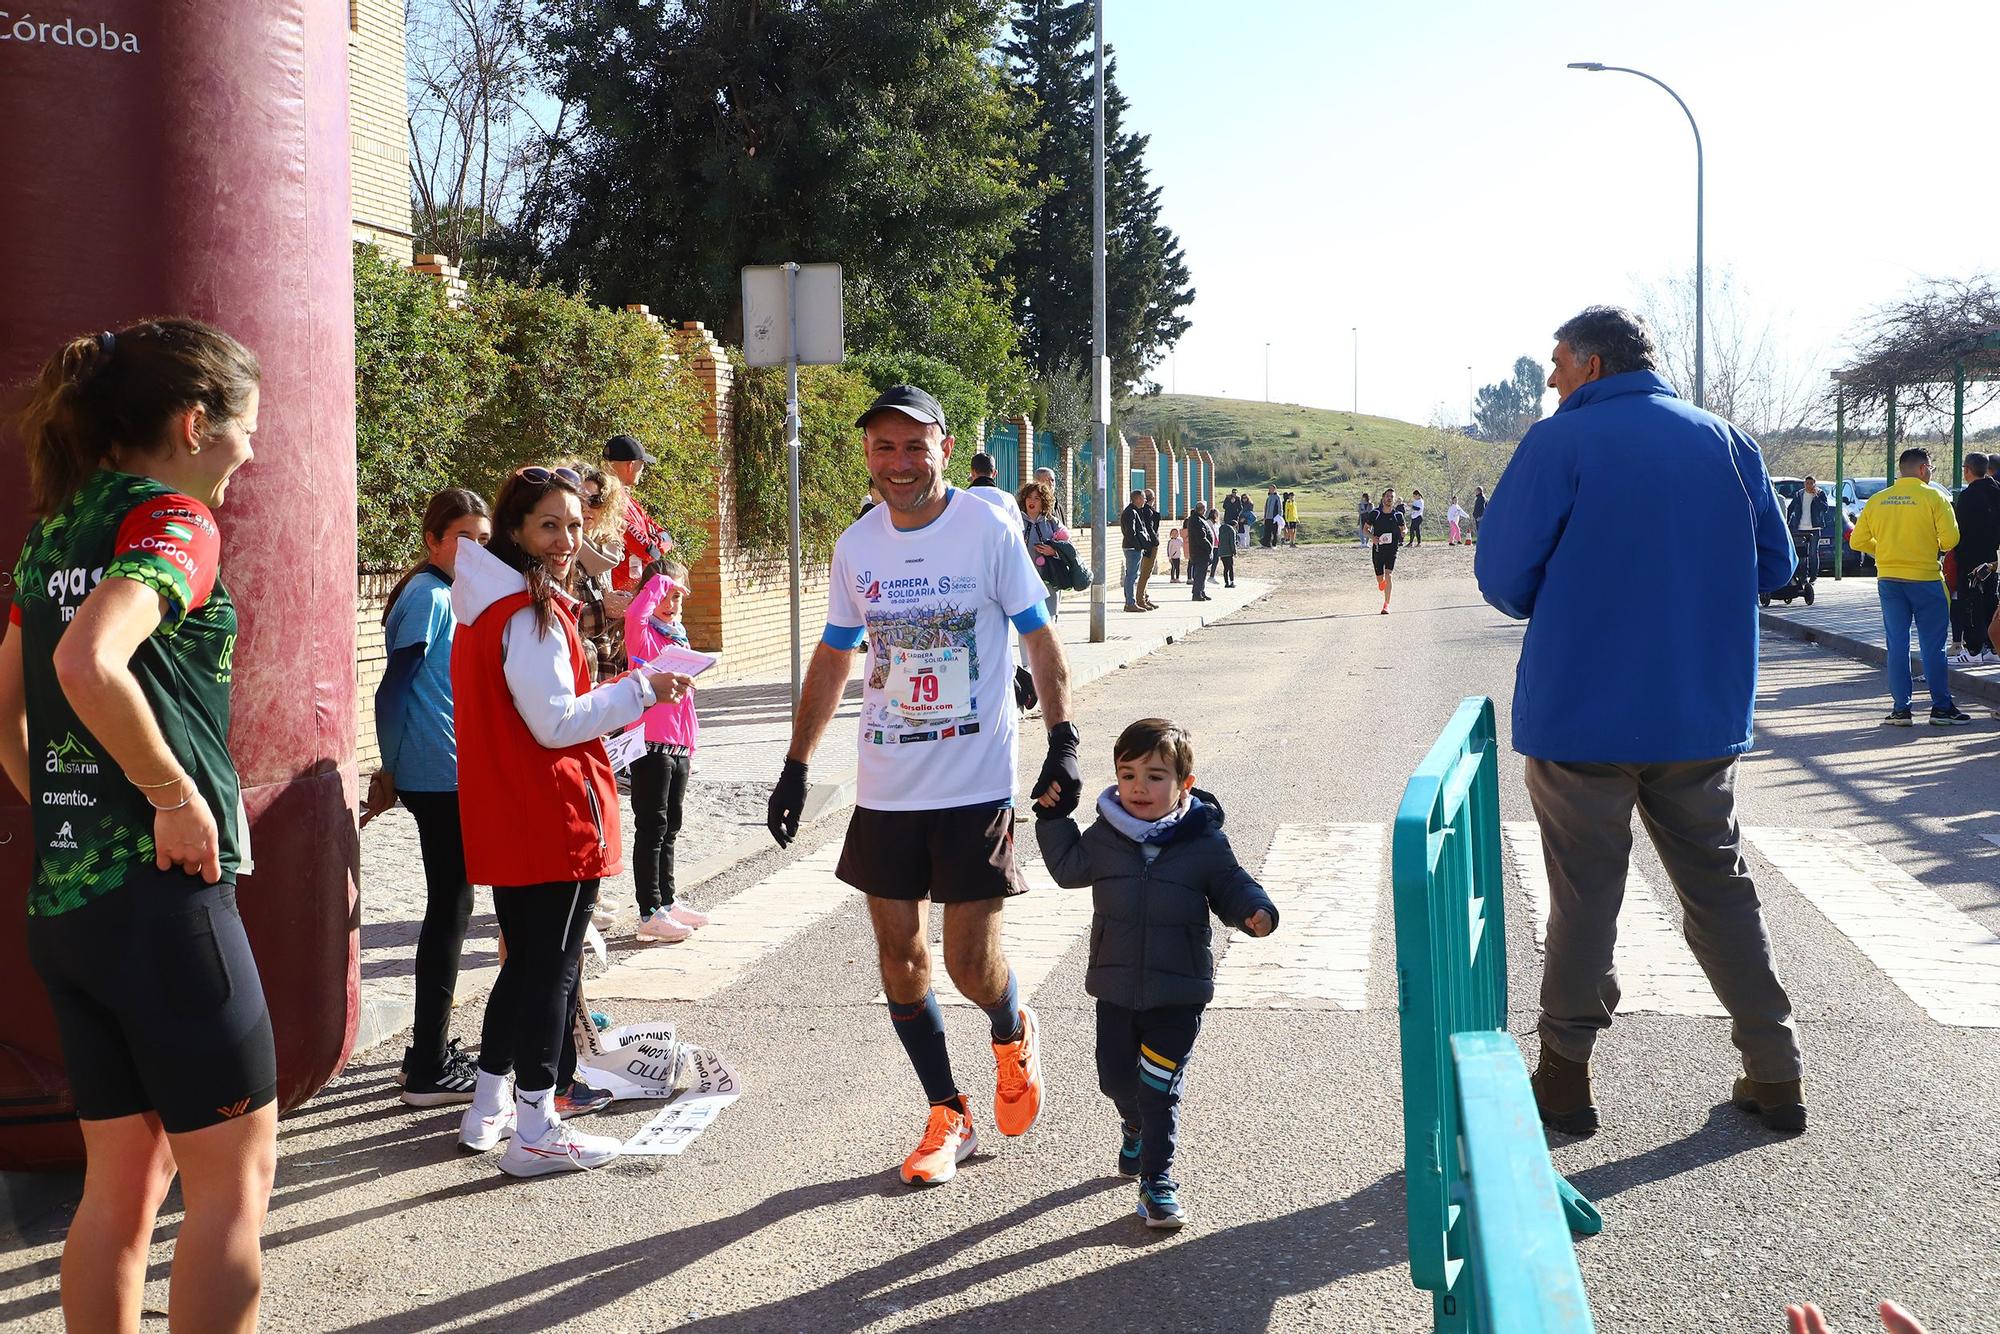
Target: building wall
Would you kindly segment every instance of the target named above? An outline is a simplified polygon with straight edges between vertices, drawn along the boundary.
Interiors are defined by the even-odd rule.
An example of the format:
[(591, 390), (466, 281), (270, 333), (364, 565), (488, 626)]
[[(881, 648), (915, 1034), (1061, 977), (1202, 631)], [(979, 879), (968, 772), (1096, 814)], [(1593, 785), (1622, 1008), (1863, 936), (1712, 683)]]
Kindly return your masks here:
[(374, 695), (382, 676), (387, 658), (382, 620), (388, 593), (401, 575), (362, 573), (359, 577), (356, 602), (357, 682), (357, 727), (356, 746), (359, 772), (365, 775), (380, 767), (375, 724)]
[(353, 187), (352, 214), (354, 239), (375, 243), (394, 261), (408, 265), (412, 257), (407, 104), (403, 0), (345, 0), (349, 18), (350, 146)]

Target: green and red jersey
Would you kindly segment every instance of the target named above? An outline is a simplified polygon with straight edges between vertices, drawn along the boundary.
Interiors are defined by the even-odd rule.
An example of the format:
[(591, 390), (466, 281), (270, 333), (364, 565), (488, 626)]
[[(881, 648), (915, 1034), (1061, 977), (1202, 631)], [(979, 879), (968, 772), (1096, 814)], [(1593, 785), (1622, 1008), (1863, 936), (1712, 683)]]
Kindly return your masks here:
[[(164, 610), (159, 629), (137, 648), (129, 664), (169, 748), (200, 791), (218, 823), (223, 880), (233, 882), (243, 858), (239, 782), (227, 745), (230, 685), (237, 626), (235, 607), (218, 578), (220, 535), (207, 506), (150, 478), (99, 470), (61, 510), (32, 526), (14, 572), (15, 592), (9, 618), (23, 639), (34, 839), (34, 875), (28, 898), (29, 916), (53, 916), (75, 909), (122, 886), (134, 870), (154, 864), (153, 808), (74, 713), (53, 668), (56, 646), (90, 591), (105, 578), (131, 579), (158, 593)], [(149, 783), (166, 775), (139, 775)]]

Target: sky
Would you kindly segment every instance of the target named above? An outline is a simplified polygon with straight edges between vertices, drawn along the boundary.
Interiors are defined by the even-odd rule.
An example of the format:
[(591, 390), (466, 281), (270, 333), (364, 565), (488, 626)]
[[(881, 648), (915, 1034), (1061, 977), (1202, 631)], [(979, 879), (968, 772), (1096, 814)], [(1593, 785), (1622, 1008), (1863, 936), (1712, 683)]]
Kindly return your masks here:
[(1472, 3), (1461, 0), (1105, 0), (1105, 22), (1134, 129), (1152, 135), (1148, 169), (1163, 193), (1163, 219), (1182, 238), (1197, 292), (1191, 329), (1154, 378), (1176, 392), (1264, 398), (1267, 342), (1272, 400), (1348, 408), (1409, 420), (1468, 417), (1468, 380), (1499, 381), (1521, 354), (1547, 362), (1556, 325), (1589, 303), (1639, 304), (1642, 288), (1693, 268), (1696, 154), (1687, 120), (1665, 91), (1629, 74), (1568, 71), (1570, 60), (1634, 66), (1670, 83), (1695, 114), (1706, 153), (1706, 261), (1712, 298), (1725, 270), (1751, 323), (1768, 324), (1788, 359), (1819, 384), (1839, 364), (1860, 319), (1923, 279), (1999, 269), (2000, 175), (1983, 152), (2000, 2), (1940, 0), (1907, 9), (1853, 0), (1679, 0), (1674, 4)]

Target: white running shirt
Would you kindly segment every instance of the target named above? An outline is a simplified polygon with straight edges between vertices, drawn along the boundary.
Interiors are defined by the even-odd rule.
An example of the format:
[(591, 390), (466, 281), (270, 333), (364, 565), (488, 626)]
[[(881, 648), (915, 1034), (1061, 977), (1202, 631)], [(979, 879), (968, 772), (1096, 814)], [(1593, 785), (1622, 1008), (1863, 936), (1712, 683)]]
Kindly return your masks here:
[(878, 506), (849, 527), (836, 542), (830, 578), (827, 642), (856, 627), (866, 627), (868, 648), (860, 722), (857, 806), (875, 810), (933, 810), (1012, 799), (1017, 755), (1010, 618), (1029, 612), (1045, 624), (1045, 590), (1018, 528), (998, 507), (969, 500), (970, 492), (952, 489), (943, 515), (919, 530), (895, 529), (887, 506)]
[(975, 497), (1005, 512), (1018, 530), (1023, 522), (1017, 501), (1013, 494), (996, 485), (976, 485), (965, 488), (964, 494)]

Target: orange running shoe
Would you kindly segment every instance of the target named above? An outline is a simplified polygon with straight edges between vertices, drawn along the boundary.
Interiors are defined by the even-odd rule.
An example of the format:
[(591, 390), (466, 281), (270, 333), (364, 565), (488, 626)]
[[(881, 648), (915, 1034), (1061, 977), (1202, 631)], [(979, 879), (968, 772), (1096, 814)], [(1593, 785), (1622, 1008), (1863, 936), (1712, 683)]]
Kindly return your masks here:
[(1023, 1007), (1021, 1011), (1021, 1036), (1015, 1043), (993, 1043), (996, 1065), (996, 1089), (994, 1107), (996, 1125), (1004, 1136), (1022, 1136), (1036, 1123), (1042, 1106), (1044, 1088), (1039, 1055), (1039, 1020), (1032, 1008)]
[(934, 1105), (931, 1109), (924, 1134), (918, 1146), (904, 1161), (900, 1169), (902, 1180), (907, 1184), (940, 1184), (950, 1180), (955, 1174), (957, 1165), (977, 1151), (976, 1135), (969, 1113), (969, 1104), (962, 1094), (954, 1104)]
[(1386, 579), (1382, 577), (1378, 577), (1378, 591), (1386, 591)]

